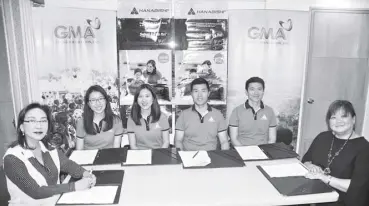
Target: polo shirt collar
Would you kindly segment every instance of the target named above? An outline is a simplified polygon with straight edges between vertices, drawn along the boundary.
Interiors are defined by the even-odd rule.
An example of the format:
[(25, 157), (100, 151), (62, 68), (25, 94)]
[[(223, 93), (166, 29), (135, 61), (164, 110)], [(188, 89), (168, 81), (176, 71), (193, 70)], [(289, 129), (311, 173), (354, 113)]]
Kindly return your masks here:
[[(207, 109), (210, 113), (212, 110), (212, 109), (210, 105), (208, 103), (207, 105)], [(197, 113), (196, 107), (195, 109), (195, 105), (196, 104), (192, 105), (192, 111), (196, 111)]]
[[(247, 100), (244, 105), (246, 109), (253, 109), (249, 103), (249, 101)], [(260, 108), (263, 109), (264, 109), (264, 105), (262, 100), (260, 103)]]
[(104, 127), (104, 123), (106, 123), (105, 118), (104, 116), (104, 118), (100, 120), (99, 124), (97, 124), (94, 122), (93, 122), (95, 129), (97, 133), (101, 133), (101, 130), (102, 132), (104, 128), (102, 127)]
[(197, 113), (201, 123), (205, 122), (204, 121), (204, 117), (205, 117), (207, 113), (211, 112), (212, 110), (211, 106), (208, 104), (207, 105), (207, 112), (203, 117), (202, 114), (200, 114), (196, 109), (194, 104), (192, 107), (192, 111), (196, 113)]

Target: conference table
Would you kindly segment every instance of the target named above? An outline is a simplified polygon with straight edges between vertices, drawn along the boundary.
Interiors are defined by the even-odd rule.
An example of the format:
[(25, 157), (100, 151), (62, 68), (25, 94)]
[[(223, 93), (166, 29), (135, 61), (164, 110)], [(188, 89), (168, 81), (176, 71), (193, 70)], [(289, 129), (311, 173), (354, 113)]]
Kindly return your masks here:
[[(321, 203), (328, 202), (335, 202), (338, 198), (338, 193), (334, 191), (326, 193), (292, 196), (283, 196), (278, 191), (260, 171), (257, 166), (299, 162), (295, 157), (290, 159), (258, 161), (249, 161), (245, 162), (245, 167), (207, 169), (183, 169), (182, 164), (172, 165), (167, 165), (125, 166), (119, 164), (91, 166), (83, 166), (89, 170), (124, 170), (124, 177), (118, 205), (131, 206), (246, 206), (244, 205), (257, 206), (289, 205)], [(70, 178), (69, 175), (63, 182), (68, 182)], [(55, 202), (58, 202), (56, 197)]]

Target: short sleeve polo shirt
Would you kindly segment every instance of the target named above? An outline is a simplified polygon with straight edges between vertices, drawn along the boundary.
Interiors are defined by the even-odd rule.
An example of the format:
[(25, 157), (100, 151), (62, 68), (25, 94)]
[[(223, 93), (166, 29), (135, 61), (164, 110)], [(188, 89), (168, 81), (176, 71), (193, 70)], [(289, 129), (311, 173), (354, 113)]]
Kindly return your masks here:
[(238, 127), (238, 139), (242, 145), (256, 145), (265, 144), (268, 142), (269, 132), (269, 127), (276, 127), (276, 117), (274, 112), (272, 108), (262, 103), (261, 101), (260, 108), (256, 113), (254, 110), (249, 104), (247, 100), (244, 104), (240, 105), (233, 110), (229, 122), (229, 126), (234, 127)]
[(224, 117), (220, 111), (208, 105), (208, 112), (203, 116), (196, 110), (194, 106), (182, 111), (177, 121), (176, 126), (176, 130), (184, 131), (183, 148), (185, 150), (191, 151), (198, 150), (213, 150), (217, 149), (218, 144), (217, 135), (220, 132), (227, 130), (227, 126)]
[(123, 134), (123, 128), (121, 119), (115, 115), (113, 123), (113, 128), (107, 131), (103, 131), (103, 129), (101, 129), (106, 127), (106, 122), (103, 120), (100, 121), (99, 125), (94, 124), (97, 134), (95, 135), (87, 134), (84, 128), (83, 118), (82, 118), (77, 121), (76, 130), (76, 136), (81, 139), (84, 139), (84, 149), (87, 150), (96, 149), (113, 148), (114, 146), (114, 136), (118, 136)]
[(146, 119), (142, 118), (140, 119), (141, 125), (136, 125), (135, 123), (130, 116), (128, 117), (127, 126), (127, 132), (129, 133), (133, 133), (135, 134), (136, 142), (136, 146), (140, 149), (154, 149), (161, 148), (163, 144), (163, 141), (162, 132), (165, 131), (169, 130), (170, 126), (169, 127), (168, 117), (164, 114), (162, 112), (158, 121), (154, 123), (149, 119), (153, 118), (150, 116)]

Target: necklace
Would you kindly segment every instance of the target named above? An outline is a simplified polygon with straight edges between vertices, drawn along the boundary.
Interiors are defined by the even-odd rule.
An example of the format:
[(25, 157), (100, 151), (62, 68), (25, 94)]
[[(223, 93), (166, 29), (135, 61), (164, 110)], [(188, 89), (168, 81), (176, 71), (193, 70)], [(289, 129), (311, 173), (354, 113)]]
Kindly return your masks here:
[(324, 174), (329, 175), (331, 172), (330, 168), (329, 168), (333, 161), (340, 153), (343, 149), (352, 136), (353, 135), (353, 131), (352, 131), (349, 137), (344, 143), (342, 147), (336, 152), (335, 152), (333, 156), (332, 155), (332, 151), (335, 137), (333, 136), (331, 145), (328, 155), (327, 163), (327, 167), (323, 170)]

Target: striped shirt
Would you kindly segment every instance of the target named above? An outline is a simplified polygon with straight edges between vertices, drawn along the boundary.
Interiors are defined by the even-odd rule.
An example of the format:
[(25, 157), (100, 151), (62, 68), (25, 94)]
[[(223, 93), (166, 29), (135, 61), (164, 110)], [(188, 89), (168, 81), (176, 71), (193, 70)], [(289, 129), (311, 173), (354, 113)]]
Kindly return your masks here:
[[(57, 184), (59, 174), (56, 166), (51, 157), (50, 152), (42, 152), (42, 157), (44, 162), (44, 166), (34, 157), (30, 157), (28, 160), (46, 180), (49, 186), (39, 186), (37, 182), (32, 177), (27, 170), (26, 165), (18, 157), (9, 154), (4, 157), (4, 171), (6, 176), (20, 189), (26, 194), (35, 199), (41, 199), (50, 197), (54, 195), (63, 193), (68, 192), (75, 191), (74, 182), (65, 184)], [(80, 166), (74, 162), (68, 159), (62, 151), (58, 150), (58, 154), (60, 161), (60, 171), (70, 174), (73, 177), (78, 178), (82, 177), (85, 170)]]

